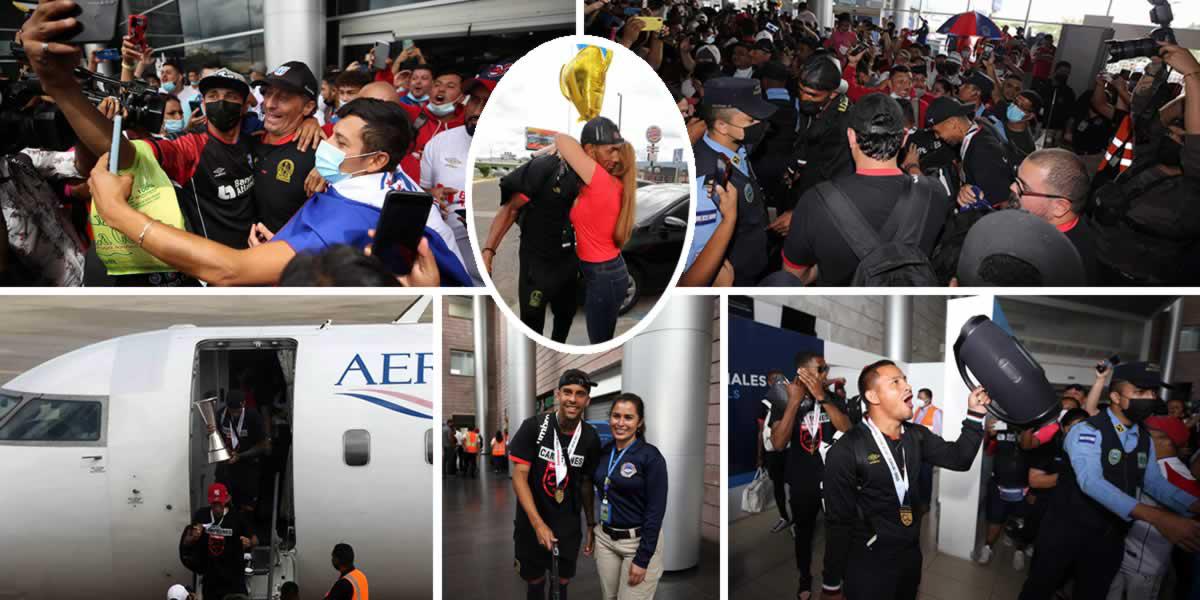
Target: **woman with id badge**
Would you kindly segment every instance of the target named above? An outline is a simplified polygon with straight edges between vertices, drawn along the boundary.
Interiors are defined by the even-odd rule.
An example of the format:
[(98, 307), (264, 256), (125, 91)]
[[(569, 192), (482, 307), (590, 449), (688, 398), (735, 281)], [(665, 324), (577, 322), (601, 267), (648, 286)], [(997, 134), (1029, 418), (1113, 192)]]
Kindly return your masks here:
[(661, 528), (667, 500), (668, 478), (665, 460), (657, 448), (644, 440), (644, 403), (638, 395), (623, 392), (614, 399), (610, 412), (610, 424), (613, 440), (602, 449), (593, 477), (597, 489), (599, 520), (583, 551), (586, 556), (595, 556), (603, 594), (606, 600), (633, 600), (653, 598), (663, 570), (661, 551)]

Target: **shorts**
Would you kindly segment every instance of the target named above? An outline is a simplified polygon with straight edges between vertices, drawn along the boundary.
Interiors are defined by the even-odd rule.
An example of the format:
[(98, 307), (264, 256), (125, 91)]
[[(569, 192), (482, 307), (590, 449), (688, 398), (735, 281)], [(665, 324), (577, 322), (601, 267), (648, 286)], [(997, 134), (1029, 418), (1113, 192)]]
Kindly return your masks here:
[[(535, 532), (532, 528), (518, 526), (514, 533), (514, 566), (521, 578), (527, 581), (548, 576), (552, 565), (552, 554), (538, 543)], [(560, 553), (558, 560), (558, 574), (560, 578), (573, 578), (576, 571), (576, 561), (580, 547), (581, 535), (576, 536), (572, 541), (558, 534)]]
[(991, 484), (988, 488), (988, 495), (985, 508), (986, 521), (991, 524), (1005, 524), (1009, 518), (1026, 516), (1026, 501), (1009, 501), (1002, 498), (998, 486)]

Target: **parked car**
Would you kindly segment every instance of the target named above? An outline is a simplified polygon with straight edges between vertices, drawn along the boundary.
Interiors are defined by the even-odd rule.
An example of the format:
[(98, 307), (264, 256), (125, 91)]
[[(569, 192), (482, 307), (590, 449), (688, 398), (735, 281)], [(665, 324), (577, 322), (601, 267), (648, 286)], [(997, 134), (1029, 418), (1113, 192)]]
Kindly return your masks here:
[(637, 208), (634, 227), (630, 238), (622, 250), (630, 275), (629, 287), (619, 313), (624, 314), (634, 307), (643, 295), (663, 290), (667, 287), (681, 257), (690, 214), (690, 185), (669, 183), (641, 186), (637, 191)]

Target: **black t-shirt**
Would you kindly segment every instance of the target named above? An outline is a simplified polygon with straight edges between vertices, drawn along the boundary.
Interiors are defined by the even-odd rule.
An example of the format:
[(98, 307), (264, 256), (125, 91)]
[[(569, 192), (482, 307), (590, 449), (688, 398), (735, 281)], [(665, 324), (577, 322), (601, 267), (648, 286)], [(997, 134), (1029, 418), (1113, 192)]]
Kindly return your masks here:
[(332, 587), (327, 595), (325, 596), (326, 600), (353, 600), (354, 596), (354, 587), (346, 578), (339, 578)]
[[(591, 425), (581, 421), (580, 439), (570, 457), (567, 476), (560, 486), (556, 480), (554, 434), (558, 435), (563, 454), (569, 453), (572, 435), (560, 432), (555, 412), (526, 419), (512, 437), (508, 447), (512, 460), (527, 464), (530, 468), (528, 479), (538, 513), (562, 543), (568, 540), (578, 540), (582, 535), (579, 518), (582, 508), (582, 479), (593, 474), (600, 452), (599, 436)], [(516, 508), (516, 527), (532, 531), (532, 527), (523, 508), (519, 504)], [(556, 491), (560, 487), (563, 491), (563, 503), (556, 502)]]
[[(808, 487), (816, 488), (821, 480), (824, 468), (819, 449), (822, 442), (830, 444), (837, 430), (829, 419), (828, 412), (822, 407), (815, 436), (806, 423), (817, 404), (810, 396), (806, 396), (797, 412), (790, 437), (786, 474), (786, 479), (793, 488)], [(826, 391), (827, 403), (832, 403), (844, 413), (847, 412), (843, 399), (835, 394)]]
[(1003, 487), (1010, 488), (1024, 487), (1027, 483), (1027, 467), (1024, 460), (1023, 452), (1019, 446), (1019, 432), (1012, 429), (996, 432), (995, 437), (996, 446), (992, 464), (992, 470), (993, 484)]
[(1067, 238), (1072, 242), (1079, 254), (1085, 271), (1087, 285), (1098, 285), (1100, 276), (1100, 264), (1093, 230), (1085, 219), (1080, 218), (1073, 227), (1064, 231)]
[(210, 507), (204, 507), (194, 513), (192, 523), (201, 525), (206, 530), (197, 543), (207, 548), (207, 567), (203, 574), (207, 583), (221, 583), (225, 586), (239, 586), (244, 576), (244, 550), (241, 537), (251, 538), (252, 530), (236, 510), (226, 509), (226, 514), (219, 518), (214, 518)]
[(569, 214), (583, 182), (564, 161), (556, 156), (547, 155), (535, 158), (517, 168), (500, 180), (501, 206), (509, 202), (514, 194), (519, 193), (528, 197), (529, 202), (520, 209), (517, 222), (520, 228), (520, 254), (523, 259), (529, 257), (552, 261), (569, 261), (577, 257), (573, 244), (573, 230), (570, 225)]
[[(1063, 450), (1061, 441), (1057, 435), (1052, 440), (1033, 449), (1024, 451), (1025, 462), (1027, 467), (1037, 469), (1051, 475), (1061, 473), (1065, 464), (1069, 464), (1069, 459)], [(1031, 488), (1031, 492), (1040, 497), (1045, 497), (1053, 492), (1054, 488), (1041, 489)]]
[[(793, 214), (791, 228), (784, 246), (784, 259), (795, 266), (819, 266), (818, 285), (847, 286), (850, 282), (860, 261), (834, 224), (830, 215), (819, 203), (815, 190), (810, 190), (799, 201)], [(898, 201), (906, 201), (912, 178), (905, 175), (874, 176), (851, 174), (834, 179), (833, 184), (856, 206), (868, 223), (878, 231), (883, 227)], [(922, 195), (918, 195), (917, 202), (931, 202), (919, 247), (927, 254), (931, 253), (945, 219), (949, 198), (940, 183), (926, 182), (932, 192), (928, 200)]]
[[(255, 410), (243, 409), (244, 418), (235, 417), (226, 411), (220, 412), (218, 429), (224, 438), (229, 449), (244, 452), (249, 450), (266, 438), (266, 431), (261, 415)], [(237, 444), (234, 443), (234, 436), (236, 432)]]
[(227, 144), (208, 132), (183, 135), (175, 140), (155, 140), (151, 142), (161, 165), (170, 178), (184, 187), (178, 194), (180, 205), (192, 232), (236, 249), (247, 248), (250, 227), (258, 220), (254, 196), (253, 143), (250, 136), (242, 134), (233, 144)]
[(269, 143), (258, 137), (254, 143), (255, 163), (254, 175), (255, 181), (255, 199), (259, 219), (271, 232), (278, 232), (302, 206), (308, 197), (304, 190), (304, 180), (315, 166), (315, 146), (304, 152), (297, 150), (295, 136), (291, 135), (274, 144)]
[(1043, 99), (1047, 104), (1045, 109), (1047, 129), (1060, 130), (1064, 128), (1067, 120), (1071, 115), (1072, 107), (1076, 101), (1076, 96), (1073, 90), (1066, 84), (1055, 84), (1049, 91), (1048, 95), (1043, 95)]

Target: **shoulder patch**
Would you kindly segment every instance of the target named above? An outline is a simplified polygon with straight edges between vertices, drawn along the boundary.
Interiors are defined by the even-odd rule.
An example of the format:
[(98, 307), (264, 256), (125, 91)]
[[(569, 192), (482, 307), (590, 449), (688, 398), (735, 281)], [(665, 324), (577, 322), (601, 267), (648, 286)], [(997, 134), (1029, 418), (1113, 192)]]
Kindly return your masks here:
[(838, 109), (837, 107), (838, 112), (846, 112), (849, 107), (849, 99), (846, 95), (842, 95), (838, 104)]
[(1090, 444), (1094, 445), (1098, 442), (1097, 434), (1088, 432), (1084, 432), (1079, 435), (1078, 440), (1081, 443)]

